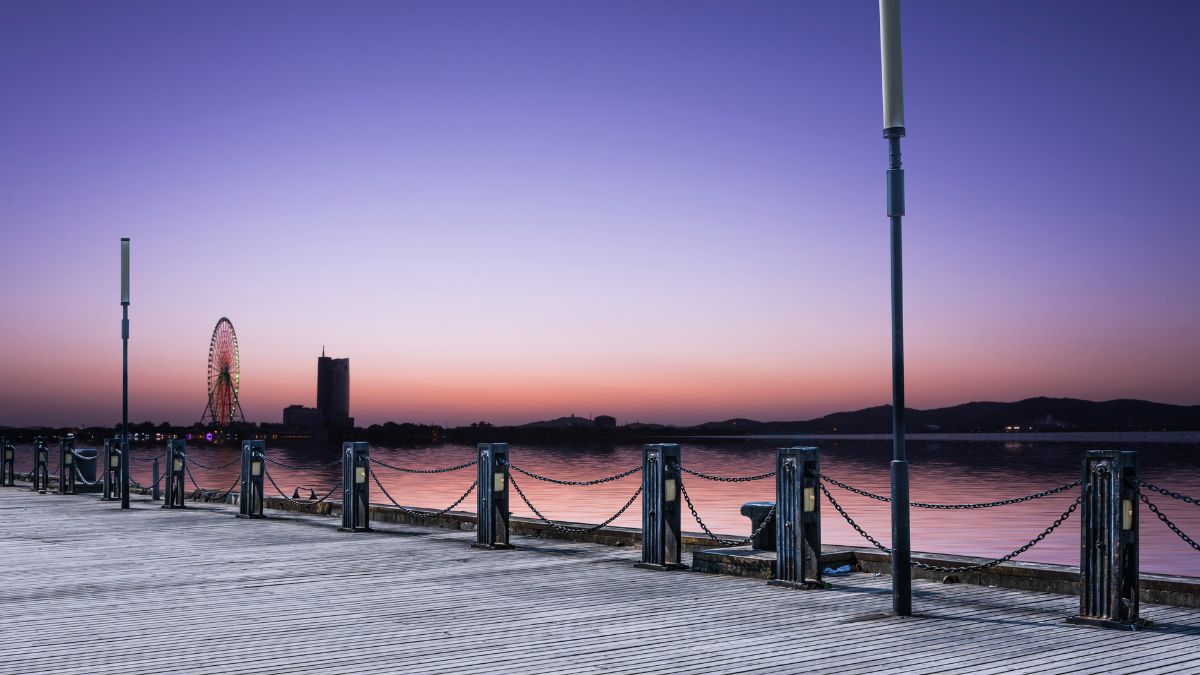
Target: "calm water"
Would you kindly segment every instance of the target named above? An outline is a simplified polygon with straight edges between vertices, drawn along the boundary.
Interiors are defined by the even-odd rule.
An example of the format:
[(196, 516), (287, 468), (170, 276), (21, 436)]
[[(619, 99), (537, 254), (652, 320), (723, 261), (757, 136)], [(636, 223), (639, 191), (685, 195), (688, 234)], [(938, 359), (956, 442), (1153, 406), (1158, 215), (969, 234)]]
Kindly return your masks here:
[[(962, 436), (916, 437), (908, 442), (913, 500), (938, 503), (978, 502), (1014, 497), (1054, 487), (1079, 478), (1081, 452), (1088, 449), (1138, 450), (1142, 480), (1200, 498), (1200, 435), (1112, 434), (1063, 437)], [(887, 494), (891, 443), (885, 436), (813, 439), (703, 439), (682, 444), (683, 465), (702, 472), (733, 477), (773, 471), (775, 448), (787, 445), (812, 445), (821, 449), (821, 470), (831, 477), (879, 494)], [(912, 510), (913, 550), (993, 557), (1005, 554), (1037, 535), (1076, 498), (1077, 488), (1045, 499), (1006, 507), (966, 511)], [(565, 446), (512, 445), (510, 462), (529, 471), (561, 479), (584, 480), (615, 474), (640, 464), (640, 444)], [(627, 501), (640, 484), (640, 474), (600, 486), (574, 487), (551, 485), (516, 474), (516, 480), (542, 514), (554, 519), (591, 523), (605, 520)], [(745, 537), (749, 522), (738, 513), (741, 503), (774, 498), (772, 479), (746, 483), (716, 483), (688, 476), (684, 482), (702, 518), (715, 532)], [(404, 505), (443, 508), (459, 497), (475, 478), (474, 467), (452, 473), (432, 475), (402, 474), (377, 467), (378, 475), (394, 498)], [(1200, 576), (1200, 557), (1142, 506), (1141, 566), (1144, 571)], [(373, 456), (390, 464), (414, 468), (436, 468), (473, 460), (473, 447), (445, 444), (421, 448), (372, 448)], [(1018, 559), (1078, 565), (1078, 511), (1063, 527)], [(829, 487), (836, 500), (877, 539), (889, 544), (889, 505)], [(295, 487), (313, 488), (321, 495), (341, 479), (340, 466), (316, 470), (289, 470), (270, 465), (270, 473), (289, 496)], [(1200, 507), (1152, 494), (1151, 499), (1190, 536), (1200, 539)], [(822, 506), (824, 542), (834, 544), (869, 545), (825, 502)], [(272, 459), (290, 465), (313, 465), (333, 459), (334, 454), (279, 448), (268, 451)], [(205, 488), (226, 490), (237, 477), (237, 465), (220, 470), (193, 469), (196, 480)], [(238, 457), (233, 448), (190, 447), (190, 458), (215, 467)], [(640, 528), (640, 502), (613, 524)], [(133, 463), (134, 480), (150, 484), (150, 462)], [(18, 455), (17, 470), (29, 471), (31, 460), (27, 445)], [(533, 516), (514, 493), (511, 506), (515, 515)], [(699, 532), (685, 506), (684, 529)], [(134, 456), (150, 457), (155, 451), (140, 447)], [(474, 511), (474, 495), (459, 508)], [(372, 485), (372, 502), (386, 501)], [(56, 463), (57, 446), (52, 447), (52, 468)]]

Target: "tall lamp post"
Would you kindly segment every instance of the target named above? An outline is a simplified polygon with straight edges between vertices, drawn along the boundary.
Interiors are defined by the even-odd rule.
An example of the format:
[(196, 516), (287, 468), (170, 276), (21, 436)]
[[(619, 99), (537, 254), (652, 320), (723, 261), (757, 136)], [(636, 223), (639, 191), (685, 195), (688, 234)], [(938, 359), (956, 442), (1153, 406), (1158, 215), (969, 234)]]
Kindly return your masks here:
[(887, 209), (891, 224), (891, 306), (892, 324), (893, 458), (891, 468), (893, 611), (898, 616), (912, 615), (911, 576), (911, 552), (909, 506), (909, 475), (905, 444), (905, 413), (903, 317), (902, 232), (901, 222), (905, 211), (903, 171), (901, 167), (900, 139), (905, 135), (902, 72), (900, 15), (899, 0), (879, 0), (884, 134), (889, 146), (889, 169), (887, 173)]
[(130, 238), (121, 238), (121, 288), (122, 322), (121, 326), (123, 361), (122, 368), (122, 430), (121, 453), (121, 509), (130, 509), (130, 461), (128, 425), (128, 355), (129, 323), (128, 312), (130, 301)]

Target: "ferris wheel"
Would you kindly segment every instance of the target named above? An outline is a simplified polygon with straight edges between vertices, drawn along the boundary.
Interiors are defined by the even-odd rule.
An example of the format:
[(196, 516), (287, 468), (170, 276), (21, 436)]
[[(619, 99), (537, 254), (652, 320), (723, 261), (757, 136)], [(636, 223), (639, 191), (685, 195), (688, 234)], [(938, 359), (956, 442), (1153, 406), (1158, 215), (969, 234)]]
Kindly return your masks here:
[(208, 421), (223, 427), (227, 426), (239, 418), (245, 421), (238, 397), (240, 385), (240, 361), (236, 334), (233, 326), (228, 318), (222, 317), (217, 323), (213, 331), (209, 349), (207, 381), (208, 385), (208, 401), (200, 423)]

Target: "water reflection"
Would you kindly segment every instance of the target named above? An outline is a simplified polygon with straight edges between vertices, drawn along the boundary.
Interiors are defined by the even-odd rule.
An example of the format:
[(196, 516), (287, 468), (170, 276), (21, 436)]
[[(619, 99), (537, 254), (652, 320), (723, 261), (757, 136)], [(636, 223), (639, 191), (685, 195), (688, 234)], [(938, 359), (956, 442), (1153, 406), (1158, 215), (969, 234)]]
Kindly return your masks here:
[[(986, 440), (943, 438), (909, 441), (912, 500), (937, 503), (983, 502), (1025, 495), (1078, 479), (1082, 451), (1099, 448), (1138, 450), (1142, 479), (1191, 496), (1200, 495), (1200, 441), (1157, 443), (1123, 437), (1116, 441), (1007, 440), (1002, 437)], [(887, 495), (891, 441), (881, 437), (802, 440), (708, 439), (682, 443), (682, 460), (687, 467), (710, 474), (740, 477), (774, 470), (775, 448), (784, 445), (813, 445), (821, 449), (821, 470), (833, 478), (868, 491)], [(1006, 554), (1038, 534), (1077, 497), (1076, 489), (1038, 500), (999, 508), (964, 511), (912, 509), (913, 550), (992, 557)], [(600, 444), (565, 446), (512, 445), (511, 463), (534, 473), (566, 480), (588, 480), (612, 475), (641, 464), (641, 444)], [(640, 473), (602, 485), (582, 487), (552, 485), (519, 474), (515, 477), (530, 500), (548, 518), (597, 524), (614, 514), (640, 485)], [(742, 537), (748, 533), (748, 521), (738, 514), (742, 502), (774, 499), (774, 482), (719, 483), (688, 476), (685, 482), (700, 515), (714, 531)], [(443, 508), (457, 499), (476, 477), (474, 467), (446, 474), (406, 474), (377, 467), (380, 480), (395, 499), (404, 505)], [(1200, 576), (1200, 557), (1142, 507), (1141, 565), (1143, 570)], [(445, 444), (418, 448), (372, 448), (372, 455), (390, 464), (419, 470), (470, 462), (476, 454), (472, 446)], [(889, 505), (831, 487), (834, 496), (867, 531), (887, 545), (890, 538)], [(1019, 559), (1078, 565), (1078, 513), (1061, 528)], [(288, 496), (297, 485), (322, 495), (342, 478), (339, 465), (316, 469), (290, 469), (271, 464), (268, 470)], [(1200, 537), (1200, 508), (1156, 495), (1151, 499), (1192, 538)], [(822, 507), (823, 541), (835, 544), (868, 545), (826, 502)], [(331, 460), (333, 453), (271, 447), (270, 459), (289, 466), (313, 466)], [(236, 465), (220, 470), (192, 469), (196, 479), (204, 488), (225, 489), (238, 477)], [(204, 464), (217, 467), (238, 457), (233, 448), (192, 447), (188, 454)], [(150, 484), (150, 462), (137, 460), (131, 466), (135, 481)], [(635, 505), (613, 524), (640, 528), (640, 505)], [(18, 453), (18, 471), (31, 470), (29, 447)], [(515, 494), (511, 504), (514, 515), (533, 516)], [(135, 458), (149, 458), (156, 451), (143, 447), (134, 451)], [(684, 530), (699, 531), (685, 509)], [(459, 507), (473, 512), (473, 497)], [(383, 495), (372, 494), (372, 502), (385, 502)]]

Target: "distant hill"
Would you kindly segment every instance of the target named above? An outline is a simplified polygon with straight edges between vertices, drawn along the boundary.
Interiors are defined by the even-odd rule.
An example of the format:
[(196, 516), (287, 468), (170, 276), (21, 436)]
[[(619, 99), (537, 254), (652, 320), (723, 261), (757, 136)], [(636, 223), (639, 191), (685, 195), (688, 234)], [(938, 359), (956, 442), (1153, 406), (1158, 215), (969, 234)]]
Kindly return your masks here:
[[(1200, 430), (1200, 406), (1183, 406), (1130, 399), (1097, 402), (1068, 398), (1037, 397), (1014, 402), (972, 402), (949, 407), (926, 410), (907, 409), (906, 430), (911, 433), (928, 432), (1000, 432), (1008, 430), (1037, 431), (1105, 431)], [(740, 419), (704, 423), (690, 428), (705, 433), (889, 433), (891, 429), (891, 406), (884, 405), (855, 411), (834, 413), (814, 420), (785, 422), (762, 422)]]

